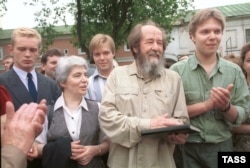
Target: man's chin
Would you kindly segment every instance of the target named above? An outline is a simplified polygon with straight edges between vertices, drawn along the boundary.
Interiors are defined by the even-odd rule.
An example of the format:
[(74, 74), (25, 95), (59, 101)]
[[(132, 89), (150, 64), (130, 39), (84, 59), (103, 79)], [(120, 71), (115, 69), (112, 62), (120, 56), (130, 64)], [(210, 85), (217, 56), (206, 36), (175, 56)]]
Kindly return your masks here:
[(160, 61), (159, 60), (158, 58), (154, 57), (155, 58), (151, 58), (149, 61), (152, 66), (158, 66)]

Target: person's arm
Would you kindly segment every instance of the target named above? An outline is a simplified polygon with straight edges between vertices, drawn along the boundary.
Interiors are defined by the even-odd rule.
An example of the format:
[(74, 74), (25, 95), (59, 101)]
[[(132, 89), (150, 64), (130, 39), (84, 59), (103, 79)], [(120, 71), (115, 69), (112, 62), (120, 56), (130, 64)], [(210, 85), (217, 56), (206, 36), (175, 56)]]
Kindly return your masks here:
[(244, 124), (241, 125), (237, 127), (233, 127), (232, 132), (238, 134), (250, 134), (250, 125)]
[(103, 141), (103, 142), (96, 146), (96, 155), (102, 156), (102, 155), (106, 154), (109, 150), (110, 141), (107, 139)]
[(26, 154), (30, 149), (33, 143), (36, 136), (39, 135), (42, 130), (43, 126), (41, 125), (44, 123), (46, 112), (46, 101), (42, 102), (39, 106), (35, 103), (26, 104), (22, 105), (15, 113), (13, 104), (11, 102), (7, 102), (6, 105), (7, 110), (6, 124), (2, 139), (2, 146), (9, 145), (13, 145), (19, 148)]
[(189, 117), (192, 118), (198, 116), (211, 110), (214, 108), (214, 104), (212, 100), (211, 99), (210, 97), (209, 99), (203, 102), (200, 102), (195, 104), (189, 105), (187, 106)]
[[(47, 138), (48, 126), (48, 122), (49, 122), (46, 116), (45, 121), (43, 125), (43, 129), (40, 135), (37, 136), (33, 145), (31, 149), (28, 153), (28, 155), (27, 153), (28, 159), (32, 160), (36, 158), (40, 158), (42, 157), (42, 153), (44, 145), (47, 143)], [(52, 112), (50, 111), (46, 112), (48, 113)], [(49, 107), (48, 105), (47, 107)]]
[(19, 148), (13, 145), (5, 145), (5, 146), (1, 148), (1, 167), (4, 168), (26, 168), (27, 166), (26, 156), (23, 151)]
[[(9, 102), (6, 103), (6, 124), (1, 138), (2, 142), (1, 156), (2, 160), (6, 165), (10, 164), (12, 160), (16, 159), (22, 166), (26, 166), (26, 155), (30, 149), (33, 143), (35, 138), (42, 130), (42, 125), (44, 121), (46, 113), (46, 101), (42, 100), (39, 105), (35, 103), (26, 104), (22, 105), (15, 113), (13, 103)], [(15, 151), (13, 155), (9, 155), (3, 151), (9, 149), (14, 149), (8, 152)]]
[(217, 87), (212, 88), (210, 92), (210, 98), (207, 100), (203, 102), (198, 103), (191, 105), (188, 106), (188, 111), (190, 118), (192, 118), (207, 112), (211, 110), (216, 109), (220, 110), (225, 119), (231, 122), (234, 122), (237, 118), (237, 112), (235, 108), (231, 103), (230, 101), (231, 95), (231, 93), (230, 93), (233, 87), (233, 85), (231, 84), (225, 89), (226, 88)]
[(35, 142), (32, 147), (27, 154), (28, 160), (32, 160), (36, 158), (41, 158), (42, 156), (42, 154), (43, 148), (45, 144), (43, 144)]

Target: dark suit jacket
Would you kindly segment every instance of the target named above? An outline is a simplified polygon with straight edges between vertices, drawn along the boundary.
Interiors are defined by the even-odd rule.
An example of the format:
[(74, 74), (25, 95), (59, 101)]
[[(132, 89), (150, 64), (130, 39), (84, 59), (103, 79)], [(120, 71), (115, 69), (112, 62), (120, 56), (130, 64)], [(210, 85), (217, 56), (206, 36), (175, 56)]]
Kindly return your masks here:
[[(10, 70), (1, 74), (0, 75), (0, 84), (4, 85), (5, 87), (8, 91), (11, 96), (13, 102), (16, 110), (23, 104), (32, 102), (32, 98), (29, 93), (27, 89), (24, 85), (21, 80), (17, 74), (14, 70), (15, 69), (10, 69)], [(42, 99), (46, 99), (48, 105), (54, 105), (55, 102), (59, 96), (60, 96), (61, 92), (58, 86), (55, 81), (49, 78), (48, 78), (41, 74), (36, 72), (37, 74), (37, 94), (37, 103), (39, 103)]]

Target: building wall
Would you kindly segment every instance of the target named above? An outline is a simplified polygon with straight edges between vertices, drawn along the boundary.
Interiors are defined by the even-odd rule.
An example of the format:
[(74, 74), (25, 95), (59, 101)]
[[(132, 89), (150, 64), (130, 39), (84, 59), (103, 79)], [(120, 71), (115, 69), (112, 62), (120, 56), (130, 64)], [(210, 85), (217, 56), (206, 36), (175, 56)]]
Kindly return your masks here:
[[(250, 29), (250, 18), (249, 16), (247, 17), (240, 17), (230, 18), (226, 20), (226, 25), (224, 33), (218, 52), (221, 56), (224, 56), (229, 53), (234, 53), (239, 56), (241, 47), (247, 42), (246, 39), (246, 29)], [(172, 37), (174, 37), (174, 41), (170, 42), (165, 52), (165, 56), (166, 58), (175, 55), (173, 56), (184, 55), (189, 55), (194, 53), (195, 51), (195, 47), (192, 41), (190, 40), (188, 32), (188, 23), (185, 24), (181, 26), (175, 26), (173, 29), (172, 33)], [(227, 47), (226, 43), (231, 37), (231, 42), (228, 42), (229, 45), (227, 49)]]

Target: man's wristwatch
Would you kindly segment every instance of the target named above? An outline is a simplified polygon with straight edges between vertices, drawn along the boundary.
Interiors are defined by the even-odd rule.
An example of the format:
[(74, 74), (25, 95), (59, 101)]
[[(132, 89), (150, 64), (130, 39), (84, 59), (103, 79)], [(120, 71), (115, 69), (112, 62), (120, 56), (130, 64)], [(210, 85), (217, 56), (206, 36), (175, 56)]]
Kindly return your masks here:
[(231, 107), (231, 103), (230, 102), (224, 110), (220, 110), (225, 113), (229, 111)]

